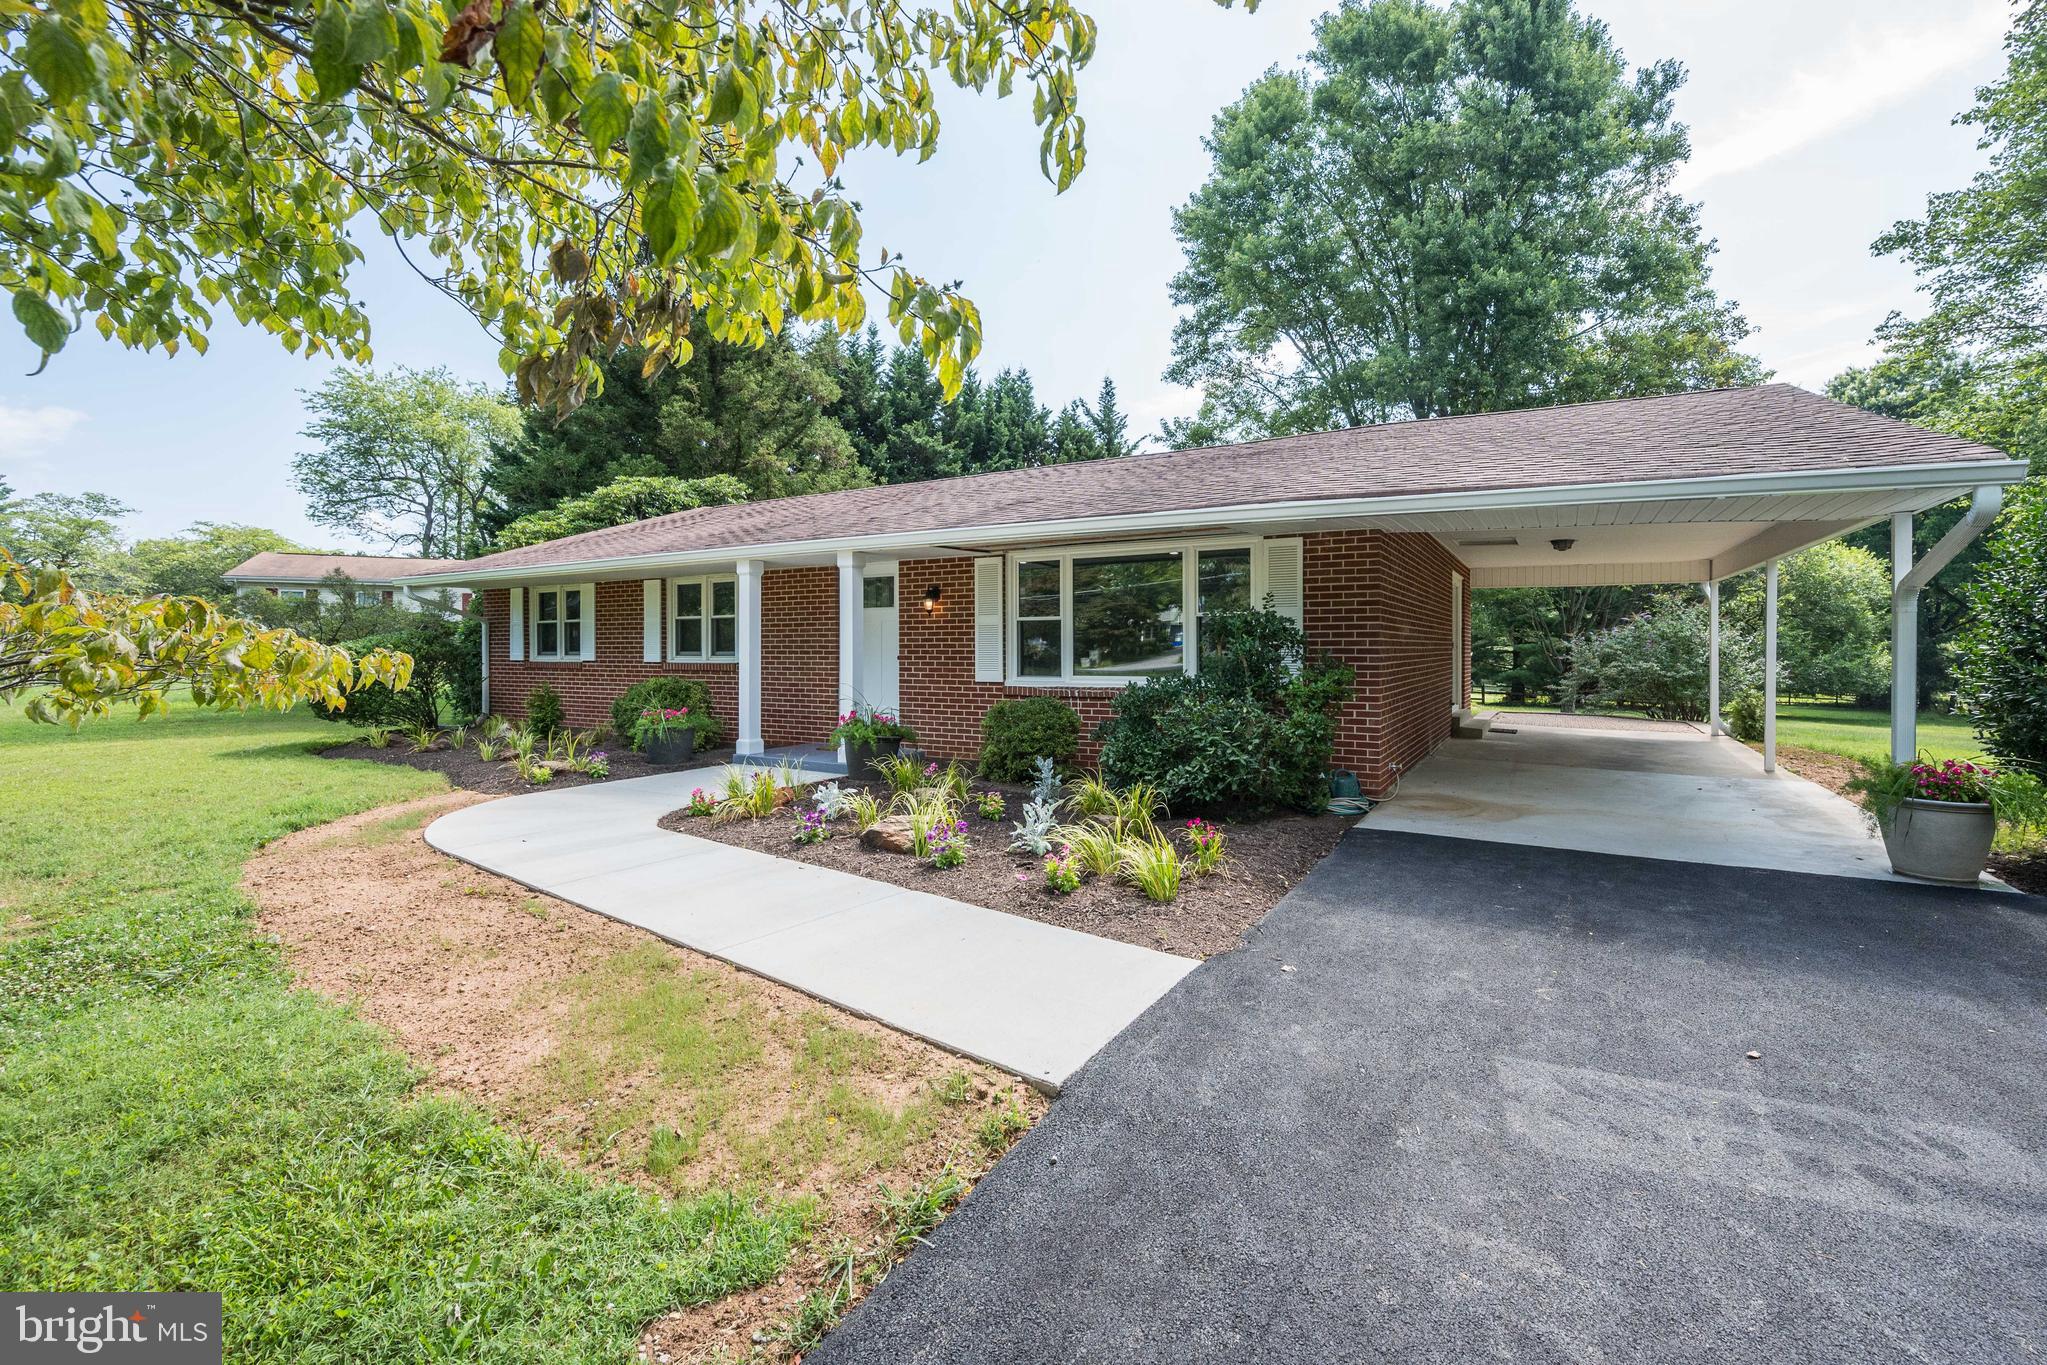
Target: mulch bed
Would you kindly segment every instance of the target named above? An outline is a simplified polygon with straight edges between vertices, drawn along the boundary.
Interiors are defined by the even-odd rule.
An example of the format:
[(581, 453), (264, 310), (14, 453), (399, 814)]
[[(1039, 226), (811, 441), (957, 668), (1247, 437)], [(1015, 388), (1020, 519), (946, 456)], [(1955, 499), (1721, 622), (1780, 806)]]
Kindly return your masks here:
[[(964, 866), (942, 871), (908, 855), (872, 850), (862, 845), (849, 817), (833, 822), (834, 836), (820, 844), (797, 845), (792, 840), (796, 816), (786, 808), (767, 818), (719, 823), (678, 810), (661, 818), (663, 828), (822, 866), (1132, 944), (1199, 958), (1240, 947), (1244, 933), (1334, 847), (1352, 822), (1342, 817), (1283, 814), (1221, 823), (1227, 837), (1223, 867), (1206, 878), (1188, 873), (1177, 901), (1157, 905), (1118, 880), (1090, 878), (1070, 895), (1056, 895), (1045, 889), (1041, 858), (1006, 852), (1013, 825), (1028, 798), (1029, 788), (976, 782), (974, 791), (995, 790), (1004, 794), (1009, 814), (999, 821), (985, 821), (968, 808), (969, 850)], [(1171, 834), (1178, 825), (1161, 820), (1161, 828)]]
[[(444, 748), (416, 754), (402, 736), (394, 735), (386, 748), (376, 749), (360, 739), (321, 751), (323, 757), (362, 760), (400, 765), (441, 773), (453, 787), (495, 796), (578, 786), (601, 780), (577, 773), (560, 772), (548, 783), (537, 787), (521, 778), (509, 761), (485, 762), (477, 757), (472, 746), (459, 751)], [(598, 745), (607, 754), (610, 770), (606, 782), (677, 771), (676, 767), (652, 765), (622, 744)], [(727, 762), (733, 754), (729, 746), (699, 753), (690, 766), (709, 766)]]

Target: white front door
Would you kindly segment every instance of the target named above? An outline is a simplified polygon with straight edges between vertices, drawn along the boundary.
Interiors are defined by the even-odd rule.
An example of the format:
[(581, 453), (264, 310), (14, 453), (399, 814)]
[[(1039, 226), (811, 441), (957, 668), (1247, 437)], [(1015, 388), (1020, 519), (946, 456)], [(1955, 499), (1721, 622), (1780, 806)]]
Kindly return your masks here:
[(869, 568), (863, 580), (863, 624), (862, 704), (877, 710), (897, 711), (900, 705), (899, 686), (897, 575), (893, 566), (875, 566)]

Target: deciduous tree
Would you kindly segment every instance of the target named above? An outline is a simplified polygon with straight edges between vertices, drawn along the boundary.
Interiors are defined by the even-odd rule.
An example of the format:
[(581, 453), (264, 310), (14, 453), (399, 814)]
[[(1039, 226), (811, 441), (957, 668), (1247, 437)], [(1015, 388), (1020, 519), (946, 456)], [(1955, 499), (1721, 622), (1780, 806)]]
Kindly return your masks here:
[(76, 494), (44, 493), (0, 504), (0, 546), (10, 550), (20, 562), (32, 568), (58, 571), (98, 590), (133, 587), (121, 558), (120, 523), (134, 510), (116, 498), (95, 491)]
[(1688, 146), (1671, 108), (1683, 71), (1666, 61), (1630, 73), (1603, 24), (1576, 14), (1568, 0), (1350, 0), (1318, 22), (1309, 71), (1271, 71), (1217, 117), (1207, 142), (1214, 169), (1173, 221), (1187, 258), (1172, 295), (1188, 311), (1176, 328), (1169, 379), (1204, 389), (1200, 421), (1168, 434), (1178, 444), (1759, 381), (1763, 370), (1738, 348), (1750, 329), (1734, 306), (1713, 295), (1695, 208), (1670, 189)]
[(588, 494), (563, 500), (550, 510), (525, 515), (507, 524), (496, 536), (493, 549), (510, 549), (698, 507), (747, 501), (748, 490), (743, 483), (727, 474), (694, 481), (662, 476), (629, 476), (618, 479)]

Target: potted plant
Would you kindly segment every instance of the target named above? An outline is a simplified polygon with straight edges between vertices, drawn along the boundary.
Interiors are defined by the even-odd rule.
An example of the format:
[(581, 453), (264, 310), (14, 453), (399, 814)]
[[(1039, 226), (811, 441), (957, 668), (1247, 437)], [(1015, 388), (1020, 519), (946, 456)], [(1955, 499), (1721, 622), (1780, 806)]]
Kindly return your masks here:
[(695, 728), (687, 707), (677, 708), (650, 707), (641, 711), (634, 727), (634, 741), (651, 764), (672, 765), (689, 761), (694, 756)]
[(1848, 789), (1858, 795), (1879, 828), (1894, 871), (1902, 875), (1948, 883), (1975, 884), (1986, 865), (1999, 823), (2027, 824), (2047, 816), (2047, 804), (2038, 781), (2022, 774), (2004, 772), (1979, 764), (1949, 758), (1938, 765), (1919, 760), (1905, 765), (1885, 760), (1864, 760), (1865, 774), (1850, 781)]
[(903, 742), (915, 739), (914, 731), (891, 712), (857, 706), (839, 717), (839, 723), (828, 738), (831, 743), (845, 747), (848, 776), (857, 778), (866, 774), (878, 760), (898, 755)]

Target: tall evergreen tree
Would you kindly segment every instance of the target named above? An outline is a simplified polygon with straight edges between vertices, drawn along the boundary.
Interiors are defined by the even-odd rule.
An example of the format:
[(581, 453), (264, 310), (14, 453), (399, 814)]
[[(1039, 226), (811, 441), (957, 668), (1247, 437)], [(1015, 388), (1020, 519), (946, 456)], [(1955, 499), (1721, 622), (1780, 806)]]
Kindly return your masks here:
[(1081, 406), (1098, 452), (1102, 456), (1114, 457), (1134, 453), (1143, 446), (1143, 437), (1132, 441), (1127, 434), (1127, 418), (1119, 407), (1114, 381), (1105, 376), (1095, 404)]

